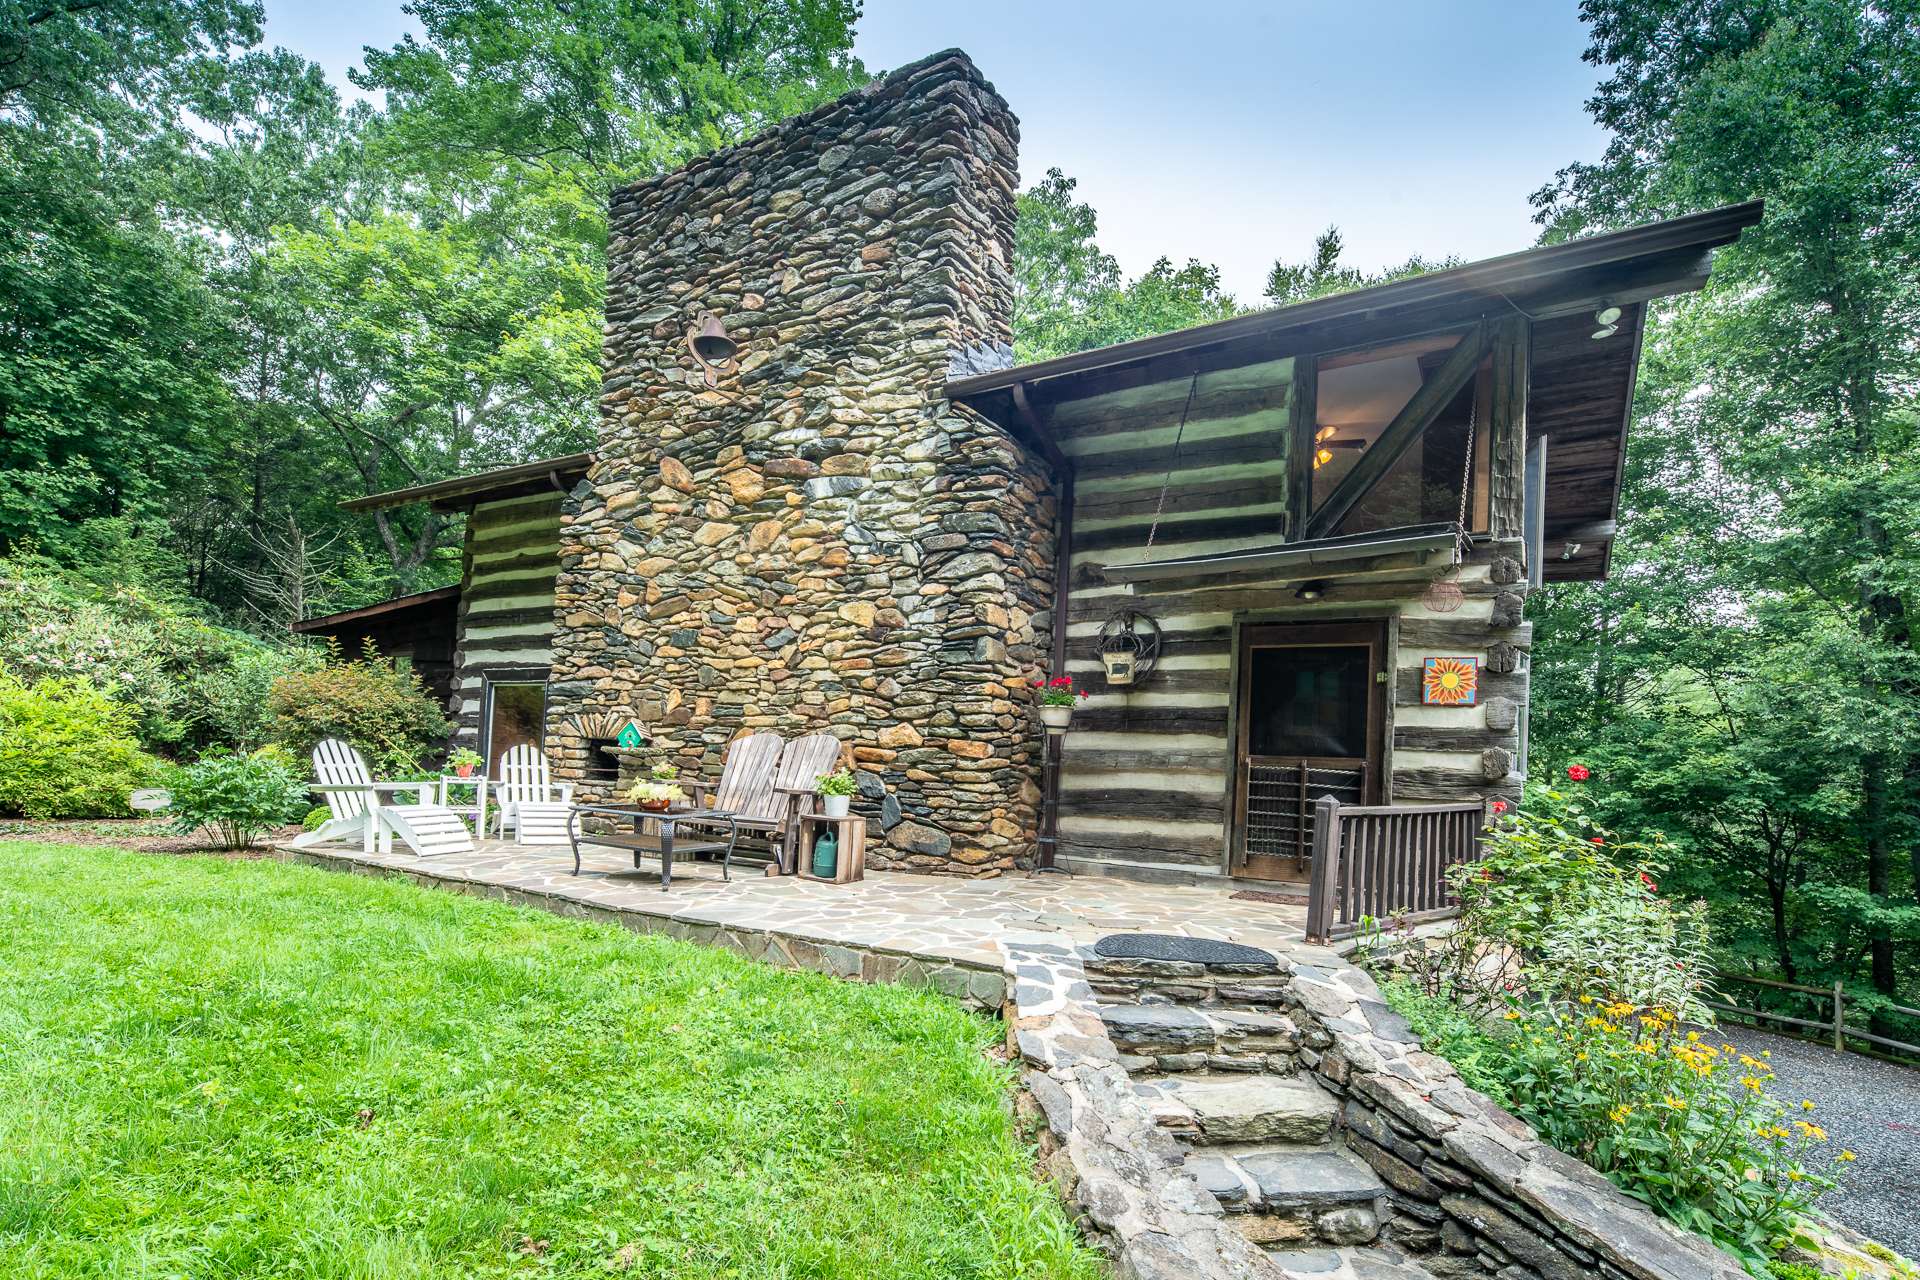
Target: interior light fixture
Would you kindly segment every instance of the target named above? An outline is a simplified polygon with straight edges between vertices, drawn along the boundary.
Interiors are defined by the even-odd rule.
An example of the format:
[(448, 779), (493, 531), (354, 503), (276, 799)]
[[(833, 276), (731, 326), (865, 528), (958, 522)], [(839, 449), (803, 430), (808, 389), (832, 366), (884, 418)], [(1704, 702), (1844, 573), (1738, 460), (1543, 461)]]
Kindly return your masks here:
[(1595, 330), (1590, 336), (1597, 341), (1612, 336), (1617, 332), (1623, 309), (1618, 306), (1608, 303), (1601, 306), (1594, 313)]

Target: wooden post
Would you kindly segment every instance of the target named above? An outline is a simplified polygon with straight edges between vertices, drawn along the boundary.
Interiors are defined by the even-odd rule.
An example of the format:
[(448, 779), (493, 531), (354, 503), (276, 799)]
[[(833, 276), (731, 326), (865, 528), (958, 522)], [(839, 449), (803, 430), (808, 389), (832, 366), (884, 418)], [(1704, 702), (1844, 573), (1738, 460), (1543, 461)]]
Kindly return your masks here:
[(1833, 1046), (1836, 1051), (1845, 1051), (1844, 1002), (1844, 988), (1841, 980), (1836, 980), (1833, 985), (1834, 1016), (1833, 1031)]
[(1332, 795), (1324, 795), (1315, 802), (1315, 826), (1313, 838), (1313, 861), (1306, 921), (1306, 941), (1325, 945), (1329, 940), (1336, 910), (1339, 853), (1341, 846), (1339, 831), (1339, 802)]

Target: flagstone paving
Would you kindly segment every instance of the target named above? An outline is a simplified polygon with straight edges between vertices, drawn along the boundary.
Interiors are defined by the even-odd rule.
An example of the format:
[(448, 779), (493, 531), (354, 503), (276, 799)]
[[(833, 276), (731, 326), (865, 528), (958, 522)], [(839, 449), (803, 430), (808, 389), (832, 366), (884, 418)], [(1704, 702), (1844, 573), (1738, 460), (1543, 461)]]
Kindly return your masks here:
[(1002, 942), (1050, 940), (1084, 945), (1110, 933), (1138, 931), (1227, 940), (1284, 952), (1302, 945), (1303, 907), (1233, 899), (1234, 887), (1149, 885), (1104, 877), (1014, 873), (984, 880), (870, 870), (864, 880), (838, 885), (760, 874), (759, 867), (736, 867), (732, 881), (723, 881), (717, 864), (676, 862), (671, 891), (659, 888), (658, 863), (648, 859), (638, 872), (625, 852), (588, 847), (576, 877), (568, 849), (484, 841), (471, 853), (419, 857), (400, 847), (388, 854), (366, 854), (351, 846), (322, 846), (293, 852), (298, 859), (345, 869), (388, 873), (575, 915), (616, 918), (632, 927), (731, 946), (781, 962), (875, 980), (925, 981), (997, 1008), (1002, 998)]

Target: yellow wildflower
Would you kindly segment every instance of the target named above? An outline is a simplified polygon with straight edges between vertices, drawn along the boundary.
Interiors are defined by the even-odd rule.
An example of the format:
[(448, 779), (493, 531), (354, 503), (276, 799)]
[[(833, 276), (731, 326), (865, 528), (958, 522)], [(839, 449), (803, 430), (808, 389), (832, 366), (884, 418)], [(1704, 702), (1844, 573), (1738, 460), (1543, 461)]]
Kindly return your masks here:
[(1853, 1162), (1856, 1158), (1855, 1153), (1849, 1150), (1842, 1150), (1836, 1158), (1836, 1162), (1845, 1163)]
[(1674, 1110), (1683, 1110), (1687, 1109), (1687, 1104), (1684, 1100), (1674, 1096), (1669, 1095), (1664, 1100), (1665, 1105)]
[(1800, 1105), (1803, 1111), (1810, 1111), (1815, 1109), (1815, 1105), (1810, 1099), (1803, 1099)]

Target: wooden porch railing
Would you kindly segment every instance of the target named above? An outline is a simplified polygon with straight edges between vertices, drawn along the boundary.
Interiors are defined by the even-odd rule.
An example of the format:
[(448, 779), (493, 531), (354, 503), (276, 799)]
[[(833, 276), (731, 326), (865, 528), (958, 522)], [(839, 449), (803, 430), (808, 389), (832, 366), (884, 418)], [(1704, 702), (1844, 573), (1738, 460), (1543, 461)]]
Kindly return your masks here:
[(1325, 943), (1354, 934), (1366, 917), (1416, 922), (1444, 917), (1457, 909), (1445, 879), (1448, 867), (1480, 858), (1485, 809), (1478, 802), (1422, 806), (1343, 806), (1332, 796), (1323, 796), (1315, 803), (1313, 854), (1306, 931), (1309, 942)]

